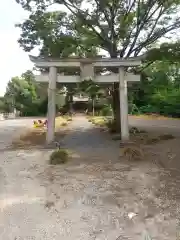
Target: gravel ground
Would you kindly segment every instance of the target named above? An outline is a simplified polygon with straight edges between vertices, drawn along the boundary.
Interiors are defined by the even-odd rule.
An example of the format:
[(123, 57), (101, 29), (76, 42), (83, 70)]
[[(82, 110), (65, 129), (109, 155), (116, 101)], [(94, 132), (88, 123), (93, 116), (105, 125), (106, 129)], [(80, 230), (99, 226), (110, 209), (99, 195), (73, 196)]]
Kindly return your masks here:
[[(0, 160), (1, 158), (0, 179), (0, 239), (7, 240), (27, 240), (32, 239), (41, 240), (92, 240), (116, 240), (119, 236), (119, 239), (145, 240), (145, 234), (149, 233), (153, 239), (163, 240), (178, 239), (179, 210), (180, 202), (167, 192), (165, 186), (171, 180), (167, 178), (167, 173), (159, 169), (154, 165), (146, 162), (131, 164), (119, 158), (119, 150), (117, 142), (112, 141), (105, 133), (101, 133), (92, 127), (92, 126), (84, 117), (80, 116), (75, 118), (69, 127), (71, 132), (64, 138), (64, 145), (73, 152), (73, 159), (65, 165), (53, 167), (48, 165), (48, 160), (50, 151), (46, 150), (30, 150), (6, 151), (1, 143)], [(13, 133), (17, 133), (18, 124), (10, 129), (10, 125), (4, 130), (0, 127), (4, 142), (9, 143)]]

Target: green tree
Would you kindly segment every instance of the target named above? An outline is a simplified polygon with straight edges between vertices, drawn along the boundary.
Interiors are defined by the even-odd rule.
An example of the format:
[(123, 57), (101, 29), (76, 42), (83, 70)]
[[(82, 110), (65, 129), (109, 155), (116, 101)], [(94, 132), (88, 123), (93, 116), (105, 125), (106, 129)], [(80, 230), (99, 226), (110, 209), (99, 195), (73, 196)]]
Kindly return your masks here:
[[(178, 14), (180, 7), (180, 1), (178, 0), (126, 0), (94, 0), (90, 1), (80, 0), (56, 0), (52, 1), (46, 0), (16, 0), (23, 8), (31, 13), (30, 18), (20, 26), (22, 30), (20, 42), (27, 46), (28, 46), (30, 38), (34, 45), (42, 43), (37, 38), (36, 33), (38, 32), (34, 27), (32, 30), (30, 22), (33, 18), (44, 14), (46, 11), (49, 5), (56, 4), (65, 6), (69, 12), (65, 15), (68, 16), (68, 22), (65, 18), (65, 25), (62, 29), (62, 24), (58, 24), (59, 28), (52, 28), (57, 30), (60, 34), (65, 28), (65, 32), (69, 32), (76, 37), (78, 33), (78, 39), (90, 40), (92, 44), (99, 49), (105, 50), (110, 57), (115, 58), (126, 58), (131, 56), (135, 57), (145, 53), (150, 49), (161, 39), (166, 36), (171, 37), (180, 26), (180, 18)], [(117, 129), (120, 129), (119, 108), (119, 97), (118, 84), (114, 82), (113, 95), (113, 104), (115, 120)], [(73, 22), (69, 31), (68, 27), (72, 20)], [(46, 29), (41, 24), (40, 30)], [(45, 30), (43, 34), (47, 34)]]
[(35, 86), (31, 81), (30, 83), (30, 79), (24, 79), (25, 75), (21, 75), (24, 77), (13, 77), (9, 82), (7, 86), (6, 92), (4, 96), (4, 101), (5, 99), (6, 106), (8, 106), (9, 110), (13, 110), (14, 108), (21, 112), (22, 114), (26, 114), (30, 111), (32, 110), (33, 104), (37, 99), (36, 87)]
[(180, 73), (179, 71), (180, 67), (180, 63), (176, 62), (174, 63), (167, 61), (156, 61), (144, 70), (141, 76), (141, 82), (137, 84), (133, 85), (133, 87), (129, 89), (130, 100), (138, 107), (141, 112), (146, 113), (150, 112), (159, 113), (165, 115), (175, 116), (179, 116), (180, 100), (180, 94), (179, 96), (180, 88)]
[(5, 97), (0, 97), (0, 112), (4, 112), (5, 107), (4, 98)]
[(18, 42), (23, 49), (28, 52), (38, 46), (40, 47), (40, 55), (48, 57), (68, 57), (74, 54), (80, 56), (89, 56), (87, 57), (93, 56), (97, 54), (97, 46), (93, 43), (91, 38), (87, 35), (83, 35), (83, 33), (79, 33), (76, 29), (74, 18), (72, 15), (70, 17), (68, 13), (60, 11), (50, 12), (37, 11), (37, 12), (30, 15), (28, 20), (21, 24), (17, 24), (16, 26), (22, 28), (22, 33), (20, 38)]

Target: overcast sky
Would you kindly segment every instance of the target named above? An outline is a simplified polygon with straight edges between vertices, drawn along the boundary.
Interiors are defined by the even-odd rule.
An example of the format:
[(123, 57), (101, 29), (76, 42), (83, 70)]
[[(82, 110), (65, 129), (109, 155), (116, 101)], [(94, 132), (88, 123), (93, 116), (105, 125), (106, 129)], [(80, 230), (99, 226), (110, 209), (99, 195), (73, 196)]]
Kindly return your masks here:
[(17, 42), (20, 32), (14, 25), (19, 22), (20, 22), (27, 17), (27, 13), (13, 0), (5, 0), (1, 2), (0, 7), (0, 63), (0, 96), (3, 95), (6, 88), (7, 82), (14, 76), (20, 75), (28, 69), (32, 69), (33, 66), (28, 57), (28, 53), (25, 53), (19, 46)]

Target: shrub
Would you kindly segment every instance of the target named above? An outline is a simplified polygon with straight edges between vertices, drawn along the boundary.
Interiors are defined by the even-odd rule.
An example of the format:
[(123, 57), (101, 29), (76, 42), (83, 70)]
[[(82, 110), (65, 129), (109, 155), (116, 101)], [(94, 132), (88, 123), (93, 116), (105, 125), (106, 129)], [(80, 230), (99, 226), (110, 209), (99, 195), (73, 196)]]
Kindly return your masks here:
[(57, 149), (59, 150), (55, 150), (54, 153), (53, 151), (50, 157), (50, 164), (53, 165), (63, 164), (67, 162), (69, 158), (69, 154), (67, 150), (65, 149)]
[(148, 133), (144, 130), (141, 130), (136, 127), (131, 127), (129, 131), (131, 133), (129, 134), (135, 135), (143, 133)]
[(105, 105), (100, 112), (100, 115), (103, 116), (111, 116), (112, 114), (112, 110), (110, 106), (109, 105)]
[(130, 128), (129, 132), (132, 134), (135, 134), (133, 135), (140, 133), (140, 130), (138, 128), (134, 127)]
[(123, 157), (125, 157), (130, 161), (139, 161), (144, 159), (144, 153), (141, 147), (139, 147), (141, 146), (132, 145), (128, 146), (126, 148), (126, 146), (121, 149), (119, 149), (123, 152), (121, 153)]
[(147, 106), (142, 106), (139, 108), (139, 112), (143, 114), (154, 113), (158, 113), (157, 107), (150, 105), (145, 105)]
[(114, 121), (112, 120), (110, 120), (106, 122), (106, 126), (108, 127), (110, 133), (116, 133), (116, 125)]

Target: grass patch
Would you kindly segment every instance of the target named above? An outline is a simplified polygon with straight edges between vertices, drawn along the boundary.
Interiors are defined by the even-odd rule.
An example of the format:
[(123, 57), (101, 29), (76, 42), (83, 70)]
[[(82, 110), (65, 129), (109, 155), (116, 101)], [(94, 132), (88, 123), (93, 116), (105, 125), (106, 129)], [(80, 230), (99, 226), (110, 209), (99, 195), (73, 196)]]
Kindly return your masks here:
[(97, 116), (99, 117), (92, 117), (88, 119), (88, 121), (93, 123), (93, 124), (97, 126), (102, 127), (106, 126), (107, 121), (105, 117), (101, 117)]
[(72, 121), (72, 117), (68, 115), (64, 115), (62, 118), (69, 122)]
[(160, 142), (163, 141), (171, 140), (175, 138), (173, 135), (169, 134), (165, 134), (157, 136), (150, 138), (146, 138), (148, 139), (144, 142), (147, 144), (155, 144)]
[[(11, 145), (10, 148), (15, 149), (21, 148), (19, 149), (21, 149), (44, 145), (46, 140), (46, 127), (39, 127), (37, 128), (33, 128), (29, 129), (26, 133), (21, 135), (21, 136), (16, 139), (13, 140)], [(63, 127), (68, 125), (68, 121), (63, 117), (57, 117), (55, 120), (55, 138), (58, 139), (64, 137), (65, 133), (64, 129)]]
[(27, 132), (26, 133), (22, 135), (18, 138), (12, 141), (12, 143), (11, 147), (17, 149), (15, 148), (20, 148), (34, 146), (38, 145), (37, 146), (41, 145), (45, 143), (46, 135), (46, 133), (44, 129), (36, 128), (38, 129), (32, 129)]
[(52, 153), (50, 156), (50, 161), (48, 162), (52, 165), (65, 164), (69, 159), (69, 152), (65, 149), (58, 149), (53, 152)]
[(100, 127), (104, 127), (108, 129), (110, 133), (116, 133), (117, 131), (116, 132), (116, 127), (115, 122), (111, 119), (106, 118), (108, 117), (101, 116), (97, 116), (93, 117), (88, 116), (87, 118), (89, 122), (91, 122), (95, 125)]
[(162, 141), (164, 141), (171, 140), (175, 138), (173, 135), (169, 134), (157, 135), (159, 134), (144, 131), (142, 130), (134, 131), (134, 128), (131, 132), (130, 130), (130, 137), (131, 141), (142, 144), (147, 145), (156, 144)]
[(65, 116), (63, 117), (59, 116), (61, 117), (57, 117), (55, 120), (55, 127), (56, 129), (62, 126), (67, 126), (68, 122), (67, 119), (69, 119)]

